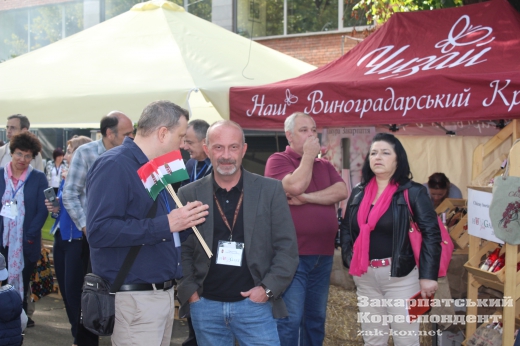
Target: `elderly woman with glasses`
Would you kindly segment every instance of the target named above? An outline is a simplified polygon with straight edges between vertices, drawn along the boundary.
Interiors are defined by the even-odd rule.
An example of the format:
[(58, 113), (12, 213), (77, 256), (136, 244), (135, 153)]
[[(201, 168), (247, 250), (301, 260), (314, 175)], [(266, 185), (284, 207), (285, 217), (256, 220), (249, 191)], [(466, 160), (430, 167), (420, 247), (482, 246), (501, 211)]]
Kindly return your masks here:
[(5, 167), (0, 169), (0, 194), (2, 207), (0, 213), (0, 252), (6, 258), (9, 275), (6, 281), (17, 289), (23, 300), (23, 308), (27, 313), (27, 295), (30, 277), (41, 254), (41, 230), (48, 215), (43, 191), (49, 186), (44, 173), (33, 168), (30, 164), (31, 160), (41, 151), (41, 144), (35, 135), (29, 132), (24, 132), (12, 137), (9, 144), (12, 160)]

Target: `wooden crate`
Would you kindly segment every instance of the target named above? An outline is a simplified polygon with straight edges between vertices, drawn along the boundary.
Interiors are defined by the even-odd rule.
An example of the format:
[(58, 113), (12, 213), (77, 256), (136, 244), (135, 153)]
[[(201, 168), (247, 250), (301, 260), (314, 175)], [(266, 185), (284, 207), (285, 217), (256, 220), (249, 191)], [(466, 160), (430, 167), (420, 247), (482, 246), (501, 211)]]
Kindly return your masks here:
[(442, 214), (444, 212), (448, 213), (450, 212), (457, 207), (466, 207), (467, 205), (467, 200), (465, 199), (460, 199), (446, 198), (435, 210), (438, 215)]
[[(445, 199), (436, 209), (436, 214), (437, 212), (438, 216), (442, 218), (442, 213), (446, 213), (447, 220), (445, 221), (449, 221), (449, 220), (448, 216), (458, 208), (466, 209), (467, 211), (467, 200), (465, 199)], [(455, 225), (450, 227), (449, 231), (455, 227), (462, 219), (462, 217)]]
[[(455, 251), (458, 253), (468, 253), (469, 235), (467, 231), (467, 215), (465, 215), (457, 224), (449, 229), (448, 230), (455, 246)], [(467, 199), (455, 199), (447, 198), (437, 207), (435, 211), (440, 217), (443, 212), (448, 214), (456, 208), (459, 207), (467, 208)]]
[[(499, 291), (504, 292), (505, 272), (505, 266), (497, 272), (490, 272), (481, 270), (479, 266), (483, 261), (499, 244), (489, 241), (485, 241), (475, 255), (468, 260), (464, 266), (468, 272), (472, 274), (476, 282), (480, 285), (492, 288)], [(517, 294), (520, 293), (520, 272), (517, 272), (516, 279)], [(500, 255), (505, 254), (505, 246), (501, 250)], [(520, 253), (518, 253), (516, 258), (518, 263), (520, 260)], [(516, 266), (516, 263), (512, 264)]]
[(469, 243), (468, 224), (468, 215), (466, 214), (456, 225), (449, 230), (450, 236), (451, 237), (456, 249), (467, 251)]

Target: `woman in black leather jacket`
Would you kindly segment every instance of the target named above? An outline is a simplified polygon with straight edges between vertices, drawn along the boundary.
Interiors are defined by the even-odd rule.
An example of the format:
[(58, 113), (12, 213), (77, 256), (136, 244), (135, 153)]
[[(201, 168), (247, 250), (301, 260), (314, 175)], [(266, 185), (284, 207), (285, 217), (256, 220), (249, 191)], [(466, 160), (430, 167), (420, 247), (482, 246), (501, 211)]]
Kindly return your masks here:
[[(349, 268), (357, 287), (358, 303), (360, 313), (357, 320), (361, 322), (365, 345), (387, 345), (389, 335), (393, 335), (395, 346), (419, 346), (419, 323), (407, 323), (406, 300), (420, 291), (423, 297), (433, 296), (436, 290), (441, 251), (441, 237), (436, 214), (433, 208), (425, 188), (421, 185), (410, 180), (411, 174), (405, 150), (399, 140), (390, 134), (380, 133), (375, 136), (362, 170), (363, 178), (361, 183), (353, 189), (341, 227), (341, 243), (343, 263)], [(417, 269), (408, 235), (410, 214), (403, 192), (407, 188), (414, 219), (422, 232), (423, 240), (420, 259), (421, 267)]]

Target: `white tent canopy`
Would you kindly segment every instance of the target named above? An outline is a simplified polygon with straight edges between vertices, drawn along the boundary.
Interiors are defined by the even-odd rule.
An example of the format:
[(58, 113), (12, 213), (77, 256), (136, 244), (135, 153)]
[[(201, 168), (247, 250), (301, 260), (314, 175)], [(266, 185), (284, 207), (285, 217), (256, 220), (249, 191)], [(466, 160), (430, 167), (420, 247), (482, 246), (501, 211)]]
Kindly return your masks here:
[(120, 110), (136, 121), (147, 104), (155, 100), (167, 99), (187, 108), (190, 91), (190, 107), (195, 118), (209, 118), (213, 122), (217, 117), (214, 108), (222, 118), (229, 118), (229, 87), (234, 86), (249, 86), (260, 85), (295, 77), (314, 69), (312, 66), (235, 34), (216, 25), (185, 12), (183, 8), (167, 1), (156, 0), (135, 5), (130, 11), (63, 40), (0, 64), (0, 121), (15, 113), (20, 113), (29, 117), (32, 127), (98, 127), (100, 118), (112, 110)]

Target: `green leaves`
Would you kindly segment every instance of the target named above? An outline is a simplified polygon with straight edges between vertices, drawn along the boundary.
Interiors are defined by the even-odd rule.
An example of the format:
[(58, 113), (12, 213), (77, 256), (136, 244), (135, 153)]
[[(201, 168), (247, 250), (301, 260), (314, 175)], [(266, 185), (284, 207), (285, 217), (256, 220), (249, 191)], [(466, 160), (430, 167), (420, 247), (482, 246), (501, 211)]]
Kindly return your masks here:
[(429, 10), (459, 6), (463, 5), (462, 0), (361, 0), (354, 6), (354, 10), (362, 10), (366, 12), (367, 22), (369, 25), (375, 21), (379, 24), (385, 23), (394, 13), (401, 12), (409, 12), (423, 10)]

